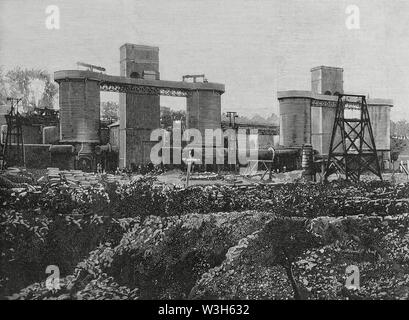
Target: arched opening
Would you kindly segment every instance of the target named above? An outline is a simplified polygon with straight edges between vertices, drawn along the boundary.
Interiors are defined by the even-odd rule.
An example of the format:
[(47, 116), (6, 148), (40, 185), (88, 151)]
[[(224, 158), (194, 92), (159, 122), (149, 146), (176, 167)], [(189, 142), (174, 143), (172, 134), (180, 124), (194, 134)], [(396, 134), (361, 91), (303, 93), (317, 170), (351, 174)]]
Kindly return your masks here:
[(130, 78), (134, 78), (138, 79), (142, 77), (141, 76), (138, 72), (133, 72), (130, 74)]
[(335, 92), (334, 95), (335, 96), (339, 96), (341, 94), (339, 92)]
[(331, 92), (329, 91), (327, 91), (323, 94), (327, 95), (331, 95)]

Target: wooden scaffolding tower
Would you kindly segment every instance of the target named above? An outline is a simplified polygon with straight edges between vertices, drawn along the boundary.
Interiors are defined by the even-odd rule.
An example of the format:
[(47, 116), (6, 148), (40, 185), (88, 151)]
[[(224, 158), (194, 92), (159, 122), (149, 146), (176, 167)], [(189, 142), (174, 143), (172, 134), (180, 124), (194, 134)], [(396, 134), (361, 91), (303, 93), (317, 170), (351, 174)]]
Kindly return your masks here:
[(359, 181), (363, 172), (371, 172), (377, 176), (382, 180), (381, 170), (378, 157), (367, 105), (365, 96), (361, 95), (340, 94), (338, 98), (334, 123), (325, 173), (325, 181), (329, 175), (335, 172), (345, 175), (346, 180), (350, 180), (355, 182)]
[(18, 103), (22, 100), (15, 98), (7, 98), (7, 101), (11, 102), (10, 112), (5, 116), (7, 124), (7, 130), (4, 148), (3, 149), (3, 166), (25, 166), (25, 161), (24, 146), (22, 130), (22, 117), (18, 111)]

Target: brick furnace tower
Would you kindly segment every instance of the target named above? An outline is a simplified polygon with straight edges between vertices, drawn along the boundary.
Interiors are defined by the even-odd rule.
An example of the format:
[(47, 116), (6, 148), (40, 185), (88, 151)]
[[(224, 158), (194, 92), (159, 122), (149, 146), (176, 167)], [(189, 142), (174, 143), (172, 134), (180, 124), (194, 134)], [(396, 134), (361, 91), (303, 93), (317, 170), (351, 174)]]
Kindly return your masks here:
[[(150, 133), (155, 129), (160, 128), (160, 96), (151, 94), (147, 95), (128, 93), (120, 93), (119, 103), (120, 105), (120, 145), (119, 163), (120, 167), (130, 167), (137, 164), (148, 163), (150, 160), (150, 153), (152, 145), (150, 141)], [(141, 79), (159, 80), (159, 48), (150, 46), (130, 44), (126, 43), (120, 47), (120, 76)]]
[(337, 95), (337, 93), (343, 93), (343, 69), (338, 67), (319, 66), (311, 69), (311, 90), (313, 93), (325, 95)]

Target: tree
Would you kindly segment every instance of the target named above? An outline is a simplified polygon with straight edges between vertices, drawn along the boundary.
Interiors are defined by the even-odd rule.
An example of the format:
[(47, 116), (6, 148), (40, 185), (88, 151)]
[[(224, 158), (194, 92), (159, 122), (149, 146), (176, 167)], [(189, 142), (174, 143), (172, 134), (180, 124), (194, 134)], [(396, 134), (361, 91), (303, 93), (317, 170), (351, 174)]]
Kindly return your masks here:
[(408, 143), (407, 140), (398, 139), (394, 138), (391, 138), (391, 161), (394, 162), (398, 160), (400, 154), (408, 147)]
[(260, 261), (264, 264), (269, 265), (280, 265), (284, 269), (290, 284), (293, 290), (295, 300), (303, 300), (308, 298), (309, 292), (296, 279), (293, 272), (294, 264), (299, 256), (306, 250), (316, 248), (320, 245), (317, 239), (307, 230), (308, 220), (303, 218), (276, 217), (269, 221), (259, 234), (259, 245), (265, 250), (264, 254), (260, 254), (255, 259)]
[(53, 108), (54, 104), (54, 99), (58, 91), (57, 85), (53, 82), (49, 73), (43, 70), (37, 69), (23, 69), (19, 67), (15, 67), (14, 69), (10, 70), (5, 73), (1, 68), (0, 71), (0, 104), (7, 104), (6, 100), (8, 96), (18, 98), (22, 98), (21, 105), (24, 109), (22, 111), (26, 112), (30, 111), (36, 107), (42, 108), (46, 107), (49, 108)]
[[(268, 117), (263, 117), (257, 114), (256, 114), (251, 118), (244, 116), (239, 116), (235, 119), (235, 123), (238, 124), (255, 125), (255, 126), (259, 125), (270, 126), (278, 126), (279, 124), (279, 117), (273, 113)], [(222, 121), (226, 122), (230, 121), (226, 114), (222, 114)]]
[(7, 92), (7, 86), (5, 76), (2, 68), (0, 66), (0, 105), (4, 105), (6, 104)]
[(409, 123), (405, 120), (400, 120), (396, 122), (392, 121), (391, 122), (391, 135), (396, 136), (400, 136), (398, 137), (405, 136), (403, 137), (409, 136)]
[(274, 125), (278, 126), (279, 124), (279, 118), (276, 114), (272, 113), (270, 117), (267, 119), (269, 123), (272, 123), (270, 124)]
[(101, 118), (105, 120), (117, 121), (119, 118), (119, 104), (115, 102), (111, 101), (101, 102)]
[(161, 127), (165, 129), (170, 128), (172, 128), (174, 120), (175, 121), (181, 121), (182, 127), (182, 128), (185, 127), (186, 123), (186, 115), (185, 111), (181, 110), (173, 110), (169, 109), (171, 110), (165, 110), (161, 112), (161, 117), (160, 119)]

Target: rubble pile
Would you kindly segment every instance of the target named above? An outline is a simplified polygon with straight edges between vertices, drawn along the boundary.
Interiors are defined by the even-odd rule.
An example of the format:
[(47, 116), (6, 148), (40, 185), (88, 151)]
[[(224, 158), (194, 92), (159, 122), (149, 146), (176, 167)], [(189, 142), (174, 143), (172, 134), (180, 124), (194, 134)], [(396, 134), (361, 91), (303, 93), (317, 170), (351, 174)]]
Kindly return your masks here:
[(101, 174), (84, 172), (80, 170), (61, 170), (57, 168), (49, 167), (47, 170), (47, 177), (48, 181), (51, 185), (55, 185), (64, 182), (68, 183), (71, 188), (75, 189), (80, 187), (84, 188), (97, 186), (101, 186), (102, 181), (105, 181), (109, 183), (116, 183), (123, 184), (129, 182), (128, 178), (121, 175), (105, 174)]

